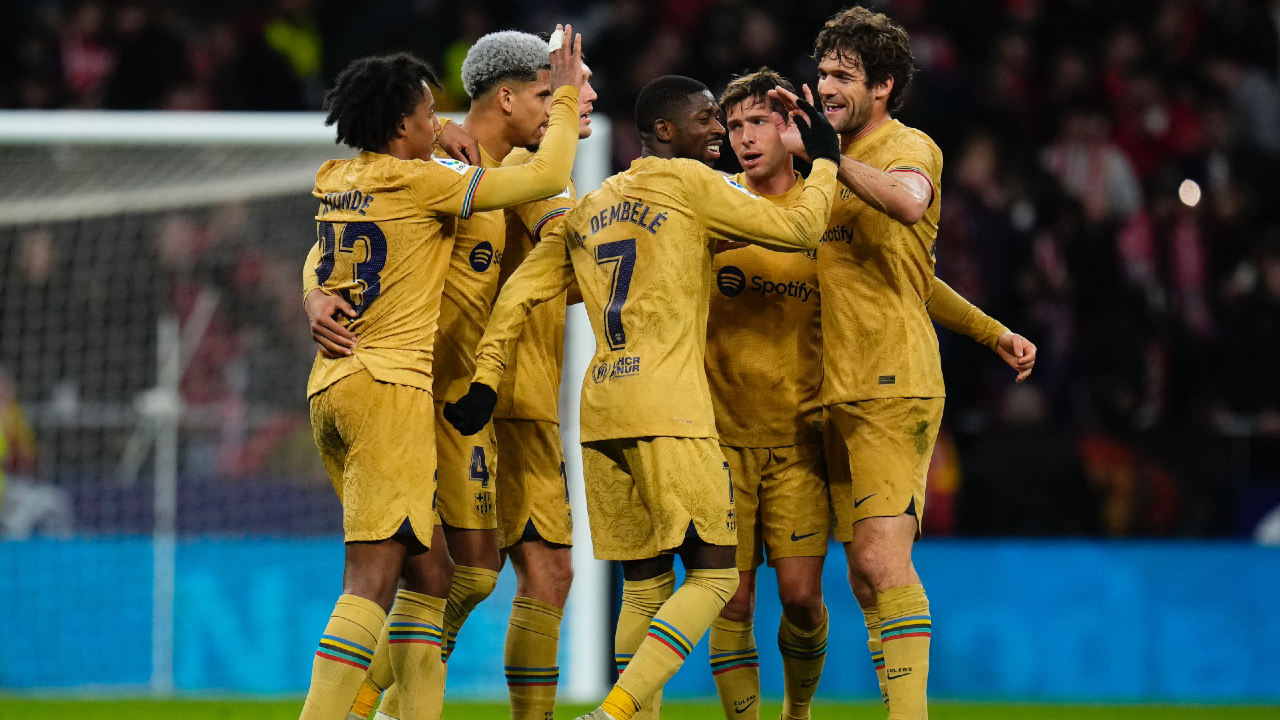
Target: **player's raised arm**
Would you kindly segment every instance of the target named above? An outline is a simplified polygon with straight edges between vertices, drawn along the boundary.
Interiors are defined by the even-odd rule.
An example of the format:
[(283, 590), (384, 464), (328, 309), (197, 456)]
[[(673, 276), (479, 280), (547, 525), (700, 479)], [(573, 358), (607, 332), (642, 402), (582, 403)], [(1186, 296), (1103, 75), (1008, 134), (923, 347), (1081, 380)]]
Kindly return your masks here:
[(468, 393), (455, 402), (446, 403), (444, 416), (462, 435), (473, 435), (486, 425), (496, 404), (496, 392), (509, 358), (531, 309), (560, 295), (573, 283), (575, 276), (567, 244), (564, 235), (565, 228), (563, 224), (544, 234), (544, 238), (529, 254), (508, 280), (499, 295), (477, 350), (476, 372)]
[(740, 240), (777, 250), (815, 250), (828, 224), (837, 186), (836, 175), (839, 146), (838, 137), (829, 122), (810, 104), (800, 101), (802, 110), (808, 120), (794, 119), (814, 166), (798, 201), (790, 206), (779, 206), (712, 170), (699, 171), (687, 184), (696, 200), (692, 204), (710, 233), (717, 239)]
[(1029, 376), (1035, 363), (1036, 346), (1021, 336), (1014, 333), (968, 301), (943, 281), (935, 277), (932, 282), (931, 293), (927, 306), (930, 318), (950, 330), (967, 336), (989, 347), (1018, 373), (1016, 381), (1021, 382)]
[(529, 162), (513, 167), (503, 167), (482, 171), (476, 180), (471, 210), (477, 212), (503, 208), (556, 195), (564, 191), (569, 186), (579, 133), (579, 88), (583, 83), (584, 70), (581, 58), (581, 35), (572, 35), (572, 26), (565, 26), (562, 48), (550, 53), (550, 84), (555, 89), (547, 129), (538, 151)]

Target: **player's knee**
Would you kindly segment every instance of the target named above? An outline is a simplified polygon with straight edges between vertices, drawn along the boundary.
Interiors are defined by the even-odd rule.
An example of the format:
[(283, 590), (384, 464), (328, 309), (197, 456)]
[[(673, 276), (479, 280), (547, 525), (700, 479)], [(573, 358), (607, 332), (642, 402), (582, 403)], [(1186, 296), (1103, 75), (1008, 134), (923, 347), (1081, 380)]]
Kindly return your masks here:
[(784, 609), (793, 615), (798, 614), (821, 616), (821, 609), (823, 605), (823, 597), (820, 584), (815, 582), (785, 586), (779, 588), (780, 599)]
[(736, 622), (745, 622), (751, 620), (754, 614), (754, 608), (755, 600), (753, 587), (748, 582), (740, 582), (739, 586), (727, 603), (720, 616)]

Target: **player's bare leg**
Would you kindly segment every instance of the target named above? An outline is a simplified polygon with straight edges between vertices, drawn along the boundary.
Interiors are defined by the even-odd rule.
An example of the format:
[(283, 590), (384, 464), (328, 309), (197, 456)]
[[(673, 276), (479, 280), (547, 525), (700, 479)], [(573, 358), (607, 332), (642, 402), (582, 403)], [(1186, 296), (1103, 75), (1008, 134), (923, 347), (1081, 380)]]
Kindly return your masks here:
[(513, 720), (544, 720), (553, 714), (559, 674), (557, 661), (560, 627), (573, 575), (570, 547), (549, 543), (539, 537), (531, 539), (527, 537), (506, 550), (516, 574), (517, 586), (508, 629), (504, 654)]
[(790, 557), (777, 559), (775, 563), (782, 613), (778, 633), (778, 645), (783, 658), (784, 678), (784, 700), (782, 716), (784, 720), (804, 720), (810, 717), (810, 703), (817, 689), (825, 661), (828, 630), (828, 613), (823, 599), (821, 581), (824, 557)]
[[(918, 520), (912, 515), (904, 514), (894, 517), (865, 518), (853, 525), (853, 541), (845, 544), (851, 586), (866, 616), (869, 636), (869, 645), (892, 720), (927, 717), (927, 706), (909, 702), (903, 708), (894, 698), (924, 698), (927, 690), (928, 658), (931, 623), (928, 602), (911, 559), (911, 552), (918, 528)], [(899, 692), (893, 684), (907, 685)]]

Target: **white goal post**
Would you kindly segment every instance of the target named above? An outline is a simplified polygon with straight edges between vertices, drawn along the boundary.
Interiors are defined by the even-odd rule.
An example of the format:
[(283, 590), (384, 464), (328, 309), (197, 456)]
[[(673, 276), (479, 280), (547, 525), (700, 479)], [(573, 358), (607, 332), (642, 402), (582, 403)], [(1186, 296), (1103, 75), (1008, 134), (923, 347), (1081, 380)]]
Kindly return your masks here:
[[(332, 157), (350, 157), (354, 151), (334, 144), (334, 131), (319, 113), (0, 111), (0, 170), (7, 179), (0, 187), (0, 232), (28, 226), (178, 210), (277, 197), (308, 197), (319, 162)], [(154, 327), (154, 386), (132, 398), (132, 404), (99, 409), (106, 422), (132, 423), (132, 434), (118, 461), (121, 474), (137, 476), (145, 457), (154, 456), (153, 596), (151, 690), (159, 695), (174, 693), (174, 587), (177, 535), (179, 425), (185, 412), (178, 388), (220, 298), (200, 295), (182, 328), (172, 313), (162, 313)], [(578, 418), (581, 382), (595, 347), (587, 315), (580, 305), (569, 309), (561, 397), (561, 427), (575, 523), (573, 558), (575, 577), (566, 612), (566, 636), (573, 639), (561, 688), (566, 701), (597, 701), (608, 688), (605, 670), (613, 664), (608, 565), (593, 558), (583, 487)], [(595, 116), (592, 137), (579, 143), (574, 168), (574, 181), (580, 195), (598, 188), (611, 171), (610, 124), (607, 117)]]

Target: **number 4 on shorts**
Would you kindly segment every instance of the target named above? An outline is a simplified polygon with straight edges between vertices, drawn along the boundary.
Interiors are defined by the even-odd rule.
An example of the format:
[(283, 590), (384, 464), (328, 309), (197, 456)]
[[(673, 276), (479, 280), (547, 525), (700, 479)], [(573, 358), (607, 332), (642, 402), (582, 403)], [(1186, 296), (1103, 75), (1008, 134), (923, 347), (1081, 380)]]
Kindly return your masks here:
[(470, 466), (470, 479), (480, 481), (482, 488), (489, 488), (490, 473), (487, 468), (485, 453), (483, 448), (479, 446), (474, 446)]

